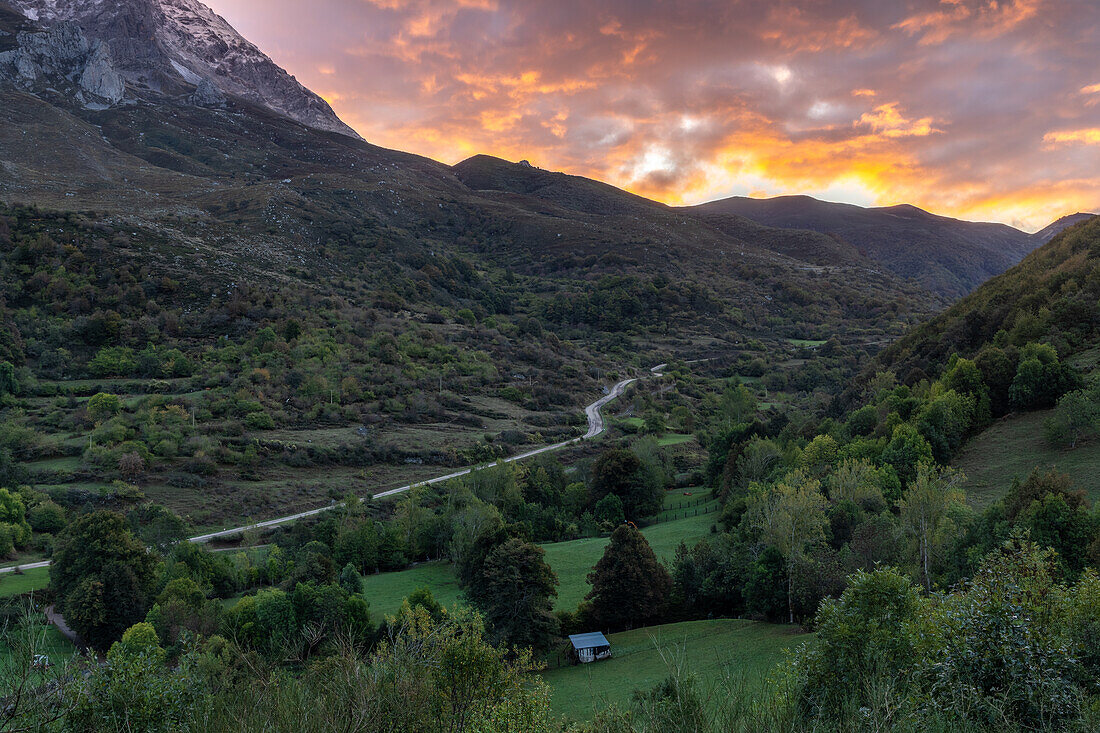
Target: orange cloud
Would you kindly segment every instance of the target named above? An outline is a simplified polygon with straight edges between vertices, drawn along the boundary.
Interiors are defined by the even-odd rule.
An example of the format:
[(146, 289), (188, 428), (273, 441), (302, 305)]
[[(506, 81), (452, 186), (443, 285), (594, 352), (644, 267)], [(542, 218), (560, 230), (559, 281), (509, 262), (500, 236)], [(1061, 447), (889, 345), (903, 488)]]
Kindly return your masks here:
[(1055, 145), (1073, 144), (1094, 145), (1100, 145), (1100, 128), (1081, 129), (1049, 132), (1043, 138), (1044, 142)]
[(813, 16), (802, 8), (784, 5), (770, 8), (767, 23), (761, 34), (761, 38), (773, 42), (786, 49), (808, 52), (819, 52), (826, 49), (844, 49), (864, 47), (876, 40), (879, 35), (877, 31), (862, 24), (854, 13), (831, 21)]
[(932, 118), (927, 117), (916, 120), (907, 119), (898, 110), (899, 103), (895, 102), (876, 106), (873, 111), (865, 113), (859, 119), (859, 125), (868, 126), (876, 132), (890, 138), (895, 138), (915, 136), (919, 137), (933, 134), (941, 131), (934, 128)]
[(817, 193), (858, 203), (912, 203), (941, 213), (1041, 227), (1054, 217), (1077, 209), (1100, 210), (1100, 45), (1100, 3), (1071, 0), (810, 0), (786, 2), (554, 0), (312, 0), (266, 0), (260, 13), (254, 0), (206, 0), (263, 48), (280, 48), (279, 62), (330, 99), (339, 115), (372, 142), (453, 163), (482, 152), (607, 181), (668, 203), (692, 203), (733, 194)]
[(920, 43), (924, 45), (939, 44), (956, 35), (977, 35), (981, 37), (995, 37), (1011, 31), (1039, 14), (1045, 0), (941, 0), (939, 9), (915, 14), (895, 24), (893, 28), (912, 36), (920, 36)]

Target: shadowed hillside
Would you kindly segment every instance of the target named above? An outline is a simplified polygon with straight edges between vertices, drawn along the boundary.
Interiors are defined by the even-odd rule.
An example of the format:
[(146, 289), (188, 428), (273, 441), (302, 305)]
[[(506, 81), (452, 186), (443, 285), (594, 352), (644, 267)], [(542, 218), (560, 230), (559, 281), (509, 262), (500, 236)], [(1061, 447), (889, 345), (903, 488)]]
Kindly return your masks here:
[(767, 226), (791, 229), (807, 229), (836, 236), (851, 244), (867, 257), (903, 277), (912, 278), (929, 288), (950, 296), (962, 296), (990, 277), (1000, 273), (1017, 262), (1037, 245), (1027, 234), (1006, 225), (969, 222), (934, 215), (909, 205), (870, 209), (848, 204), (829, 203), (805, 196), (786, 196), (769, 199), (753, 199), (736, 197), (692, 207), (688, 211), (706, 214), (737, 214)]

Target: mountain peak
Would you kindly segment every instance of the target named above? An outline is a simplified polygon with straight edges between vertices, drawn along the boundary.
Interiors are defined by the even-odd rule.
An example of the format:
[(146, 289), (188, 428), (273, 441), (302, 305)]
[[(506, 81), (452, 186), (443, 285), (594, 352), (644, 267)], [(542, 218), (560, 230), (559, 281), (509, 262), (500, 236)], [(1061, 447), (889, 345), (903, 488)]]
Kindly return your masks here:
[(203, 98), (210, 98), (211, 85), (223, 94), (238, 97), (311, 127), (354, 137), (359, 136), (337, 117), (327, 102), (298, 82), (212, 10), (197, 0), (6, 0), (28, 18), (46, 26), (63, 22), (77, 23), (89, 39), (107, 44), (114, 67), (129, 86), (165, 95), (189, 95), (205, 81)]

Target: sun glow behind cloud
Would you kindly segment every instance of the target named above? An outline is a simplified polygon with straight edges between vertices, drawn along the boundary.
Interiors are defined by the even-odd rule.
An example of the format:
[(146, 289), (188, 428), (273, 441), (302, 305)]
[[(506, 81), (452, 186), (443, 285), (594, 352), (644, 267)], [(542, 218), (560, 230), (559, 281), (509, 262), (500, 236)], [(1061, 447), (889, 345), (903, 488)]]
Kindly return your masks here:
[(207, 0), (243, 32), (332, 103), (337, 112), (371, 142), (455, 162), (477, 152), (598, 178), (669, 203), (693, 203), (729, 195), (807, 193), (864, 204), (913, 203), (938, 212), (1037, 228), (1072, 210), (1100, 210), (1100, 50), (1094, 41), (1100, 31), (1100, 4), (1078, 0), (911, 0), (905, 4), (863, 0), (818, 0), (798, 3), (703, 0), (617, 2), (580, 0), (316, 0), (307, 7), (295, 0)]

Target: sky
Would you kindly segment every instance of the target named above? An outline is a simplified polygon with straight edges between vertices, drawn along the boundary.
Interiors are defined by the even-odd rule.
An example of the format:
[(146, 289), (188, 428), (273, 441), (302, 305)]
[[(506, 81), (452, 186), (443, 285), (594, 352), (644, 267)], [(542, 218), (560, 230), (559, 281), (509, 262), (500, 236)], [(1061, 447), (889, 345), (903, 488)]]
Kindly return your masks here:
[(1075, 211), (1100, 211), (1100, 3), (1096, 0), (676, 0), (205, 0), (210, 6), (303, 83), (327, 99), (341, 118), (372, 143), (455, 163), (479, 152), (599, 179), (669, 204), (693, 204), (734, 195), (767, 196), (802, 193), (864, 205), (910, 204), (960, 218), (999, 221), (1032, 230)]

